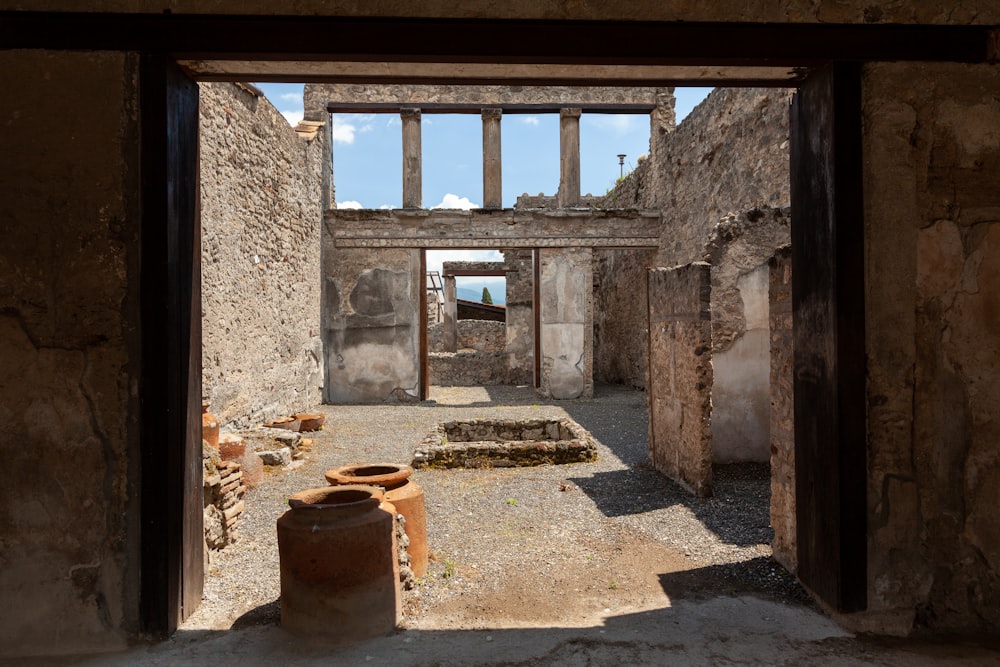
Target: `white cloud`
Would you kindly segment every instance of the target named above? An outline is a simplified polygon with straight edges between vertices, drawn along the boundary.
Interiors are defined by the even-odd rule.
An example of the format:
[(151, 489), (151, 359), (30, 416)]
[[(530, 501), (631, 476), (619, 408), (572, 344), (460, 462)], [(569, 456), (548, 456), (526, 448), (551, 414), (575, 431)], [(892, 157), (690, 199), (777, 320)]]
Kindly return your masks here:
[(381, 210), (387, 210), (395, 208), (397, 208), (393, 206), (388, 204), (383, 204), (378, 207)]
[(303, 111), (283, 111), (280, 113), (284, 116), (291, 126), (296, 126), (303, 118)]
[(434, 209), (459, 209), (468, 210), (474, 208), (480, 208), (478, 204), (471, 202), (468, 198), (459, 196), (451, 193), (446, 193), (439, 204), (430, 207)]
[(520, 120), (523, 124), (531, 126), (538, 126), (540, 122), (538, 117), (529, 115), (530, 116), (521, 116)]
[(331, 132), (333, 142), (337, 143), (352, 144), (355, 138), (356, 126), (345, 120), (334, 115), (331, 121)]
[(601, 131), (622, 135), (642, 129), (649, 129), (648, 116), (643, 115), (623, 114), (584, 114), (582, 122)]
[(284, 93), (279, 96), (279, 99), (290, 102), (297, 102), (301, 106), (303, 103), (303, 92), (295, 93), (291, 92), (289, 93)]
[(341, 202), (337, 202), (337, 209), (360, 209), (364, 208), (360, 202), (352, 200), (349, 200)]

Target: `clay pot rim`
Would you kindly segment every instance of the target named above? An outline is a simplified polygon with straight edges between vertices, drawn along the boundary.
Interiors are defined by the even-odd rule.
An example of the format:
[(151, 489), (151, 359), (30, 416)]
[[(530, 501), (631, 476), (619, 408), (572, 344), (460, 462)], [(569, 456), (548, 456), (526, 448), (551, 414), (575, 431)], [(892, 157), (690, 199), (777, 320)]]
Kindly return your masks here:
[[(415, 472), (412, 466), (405, 464), (379, 462), (377, 463), (364, 463), (338, 467), (325, 471), (324, 476), (331, 485), (340, 486), (364, 484), (386, 487), (400, 486)], [(358, 474), (358, 472), (366, 469), (371, 470), (386, 470), (373, 474)]]
[[(377, 507), (384, 501), (384, 492), (376, 486), (357, 484), (348, 485), (319, 487), (296, 492), (288, 500), (288, 504), (292, 509), (309, 511), (318, 510), (341, 509), (347, 511), (364, 510)], [(319, 502), (323, 500), (328, 500), (335, 495), (345, 496), (344, 502)]]

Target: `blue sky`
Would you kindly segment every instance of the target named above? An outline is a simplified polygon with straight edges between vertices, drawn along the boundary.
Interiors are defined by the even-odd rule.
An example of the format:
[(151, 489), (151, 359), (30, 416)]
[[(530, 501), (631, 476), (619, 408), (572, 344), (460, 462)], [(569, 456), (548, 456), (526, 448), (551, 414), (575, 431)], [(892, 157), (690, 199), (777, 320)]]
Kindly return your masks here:
[[(333, 116), (334, 181), (338, 206), (360, 208), (400, 207), (402, 198), (401, 120), (394, 114), (338, 114)], [(478, 207), (482, 202), (482, 122), (479, 115), (424, 115), (421, 120), (423, 207), (465, 208)], [(559, 114), (506, 114), (501, 121), (503, 205), (510, 208), (521, 193), (555, 195), (559, 181)], [(639, 156), (648, 153), (650, 124), (648, 115), (584, 114), (581, 118), (581, 192), (602, 195), (614, 185), (620, 171), (618, 154), (625, 153), (624, 173), (634, 167)], [(303, 84), (283, 84), (257, 84), (272, 103), (294, 126), (303, 116)], [(438, 270), (441, 259), (499, 261), (500, 255), (495, 251), (428, 252), (428, 269)], [(678, 124), (709, 93), (712, 88), (675, 88)], [(468, 280), (470, 287), (487, 285), (498, 303), (497, 295), (502, 293), (502, 278)]]

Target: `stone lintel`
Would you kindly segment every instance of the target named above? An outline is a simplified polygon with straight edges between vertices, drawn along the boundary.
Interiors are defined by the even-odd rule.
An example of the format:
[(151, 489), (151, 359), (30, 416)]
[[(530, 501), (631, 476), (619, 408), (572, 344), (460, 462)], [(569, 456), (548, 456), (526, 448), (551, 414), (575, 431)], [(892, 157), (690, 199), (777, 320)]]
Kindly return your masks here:
[(474, 248), (590, 247), (655, 248), (659, 245), (661, 217), (659, 210), (609, 209), (576, 208), (572, 209), (504, 209), (496, 210), (400, 209), (384, 210), (362, 209), (334, 209), (326, 211), (325, 222), (335, 247), (348, 248), (448, 248), (453, 247)]

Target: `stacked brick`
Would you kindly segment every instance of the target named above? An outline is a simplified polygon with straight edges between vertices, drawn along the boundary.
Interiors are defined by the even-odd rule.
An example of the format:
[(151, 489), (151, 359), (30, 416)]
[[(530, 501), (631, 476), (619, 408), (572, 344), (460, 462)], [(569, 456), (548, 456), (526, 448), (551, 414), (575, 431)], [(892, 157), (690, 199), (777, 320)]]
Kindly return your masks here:
[(244, 497), (247, 489), (243, 482), (242, 466), (236, 461), (221, 461), (214, 455), (205, 458), (204, 495), (204, 521), (206, 545), (208, 549), (219, 550), (236, 541), (238, 537), (238, 529), (241, 523), (245, 509)]

